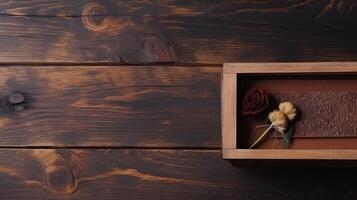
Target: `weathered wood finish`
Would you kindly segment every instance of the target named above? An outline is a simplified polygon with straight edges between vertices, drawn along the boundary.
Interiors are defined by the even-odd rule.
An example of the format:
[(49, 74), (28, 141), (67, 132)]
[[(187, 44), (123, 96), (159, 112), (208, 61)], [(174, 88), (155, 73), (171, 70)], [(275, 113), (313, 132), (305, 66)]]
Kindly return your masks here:
[(226, 161), (222, 160), (220, 151), (202, 150), (185, 151), (179, 150), (64, 150), (38, 149), (34, 150), (24, 149), (15, 150), (3, 149), (0, 153), (0, 164), (1, 198), (22, 200), (33, 199), (101, 199), (106, 200), (119, 199), (170, 199), (175, 200), (190, 199), (195, 200), (235, 199), (288, 199), (292, 200), (339, 199), (355, 199), (357, 195), (355, 188), (357, 173), (356, 169), (297, 169), (293, 168), (283, 169), (256, 169), (252, 168), (236, 169)]
[(355, 16), (357, 12), (355, 0), (338, 0), (248, 1), (217, 1), (207, 0), (193, 1), (189, 0), (177, 1), (149, 1), (113, 0), (99, 1), (85, 0), (73, 2), (69, 0), (57, 1), (31, 0), (22, 1), (1, 1), (0, 6), (0, 27), (0, 42), (2, 46), (0, 53), (0, 62), (5, 63), (33, 62), (80, 63), (141, 63), (164, 62), (199, 63), (210, 63), (219, 64), (228, 62), (247, 61), (251, 62), (266, 61), (313, 61), (356, 60), (357, 53), (356, 24)]
[(233, 188), (239, 184), (237, 180), (229, 178), (239, 172), (227, 162), (220, 160), (220, 153), (216, 151), (191, 151), (169, 150), (45, 150), (41, 149), (31, 150), (12, 150), (2, 149), (0, 153), (0, 165), (1, 197), (5, 199), (115, 199), (180, 199), (184, 198), (195, 199), (228, 199), (239, 192)]
[[(290, 61), (351, 61), (357, 58), (356, 0), (317, 0), (267, 1), (167, 0), (76, 0), (47, 1), (43, 0), (0, 0), (0, 64), (4, 64), (0, 69), (0, 199), (77, 199), (149, 199), (206, 199), (238, 199), (242, 200), (265, 199), (315, 200), (322, 199), (356, 199), (357, 195), (355, 191), (357, 171), (353, 169), (336, 170), (322, 169), (237, 169), (222, 159), (220, 120), (220, 87), (221, 67), (222, 63), (233, 62)], [(19, 92), (25, 96), (24, 111), (17, 110), (2, 100), (15, 92)], [(173, 63), (185, 67), (163, 66), (115, 66), (121, 64)]]
[(192, 68), (188, 67), (157, 67), (153, 66), (141, 67), (134, 66), (120, 67), (81, 66), (53, 67), (33, 67), (22, 66), (18, 67), (6, 67), (0, 68), (0, 87), (1, 103), (13, 92), (19, 92), (25, 95), (25, 109), (20, 112), (15, 112), (4, 103), (0, 104), (0, 146), (95, 146), (128, 147), (220, 147), (220, 90), (221, 68), (207, 67)]

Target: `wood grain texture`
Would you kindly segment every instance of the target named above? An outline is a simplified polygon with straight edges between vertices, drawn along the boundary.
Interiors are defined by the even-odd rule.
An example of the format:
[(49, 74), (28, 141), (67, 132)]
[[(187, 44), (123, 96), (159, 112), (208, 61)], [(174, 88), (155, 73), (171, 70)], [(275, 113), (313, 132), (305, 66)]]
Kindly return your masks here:
[(238, 185), (238, 181), (229, 177), (236, 174), (237, 170), (227, 162), (220, 160), (220, 151), (192, 151), (170, 150), (44, 150), (40, 149), (32, 150), (2, 150), (0, 152), (0, 180), (2, 186), (0, 190), (2, 198), (9, 199), (101, 199), (105, 200), (112, 199), (180, 199), (184, 198), (195, 199), (228, 199), (239, 192), (233, 188)]
[(219, 1), (205, 0), (195, 1), (187, 0), (179, 1), (113, 0), (99, 1), (85, 0), (73, 2), (69, 0), (55, 1), (35, 0), (23, 1), (1, 1), (0, 6), (0, 43), (2, 47), (0, 54), (0, 62), (4, 63), (15, 62), (46, 62), (69, 63), (95, 62), (100, 63), (141, 63), (164, 62), (199, 63), (211, 63), (218, 64), (228, 62), (246, 61), (250, 62), (277, 61), (307, 61), (356, 60), (357, 53), (356, 22), (355, 18), (357, 13), (356, 0), (314, 0), (242, 1)]
[[(262, 160), (302, 160), (302, 162), (308, 160), (319, 161), (328, 160), (326, 161), (336, 160), (340, 160), (357, 161), (357, 150), (353, 149), (331, 149), (288, 149), (290, 150), (282, 149), (227, 149), (223, 149), (223, 157), (226, 159), (248, 159), (255, 160), (253, 159)], [(270, 163), (274, 163), (273, 161)]]
[(306, 73), (322, 74), (335, 73), (341, 73), (339, 74), (348, 73), (356, 73), (357, 69), (357, 62), (288, 62), (284, 63), (283, 61), (279, 63), (225, 63), (224, 65), (223, 72), (226, 74), (234, 74), (238, 73), (245, 74), (257, 73), (274, 74), (297, 73), (297, 74)]
[[(220, 90), (221, 68), (207, 67), (161, 67), (149, 66), (139, 67), (135, 66), (119, 67), (84, 66), (46, 67), (13, 66), (0, 68), (0, 146), (95, 146), (128, 147), (220, 147)], [(8, 105), (6, 99), (14, 92), (23, 94), (25, 99), (24, 111), (15, 111), (13, 107)]]
[(237, 74), (223, 74), (222, 86), (221, 99), (221, 115), (222, 137), (222, 149), (237, 149)]
[[(247, 83), (247, 80), (254, 81), (258, 75), (260, 80), (268, 79), (277, 81), (276, 88), (282, 89), (280, 94), (289, 91), (298, 94), (300, 97), (287, 98), (283, 101), (291, 101), (305, 112), (309, 112), (309, 108), (299, 105), (299, 98), (303, 96), (298, 89), (309, 91), (323, 91), (325, 97), (318, 96), (315, 100), (324, 100), (329, 102), (333, 102), (331, 98), (327, 98), (326, 94), (344, 91), (354, 92), (353, 87), (347, 89), (347, 85), (353, 85), (350, 81), (356, 78), (350, 75), (355, 75), (357, 71), (356, 63), (332, 62), (334, 63), (237, 63), (225, 64), (223, 71), (223, 83), (229, 82), (229, 77), (237, 77), (237, 83), (233, 82), (229, 84), (238, 84), (238, 89), (230, 92), (239, 94), (242, 91), (248, 90), (243, 87), (239, 88), (239, 85), (247, 84), (249, 88), (254, 88), (254, 85)], [(233, 148), (225, 142), (223, 144), (223, 158), (228, 159), (287, 160), (356, 160), (357, 151), (352, 147), (356, 146), (352, 143), (350, 148), (346, 143), (340, 148), (331, 150), (334, 143), (339, 143), (332, 140), (332, 144), (318, 149), (319, 139), (315, 142), (312, 140), (310, 144), (300, 149), (295, 149), (293, 145), (288, 149), (281, 150), (271, 149), (244, 149), (245, 147), (239, 145)], [(244, 134), (249, 135), (257, 125), (250, 126), (247, 118), (237, 115), (237, 124), (227, 123), (223, 124), (225, 129), (239, 130), (235, 133), (237, 138), (243, 138)], [(318, 129), (317, 127), (326, 126), (328, 125), (320, 125), (323, 120), (321, 113), (332, 113), (343, 121), (349, 120), (353, 120), (353, 113), (343, 119), (340, 114), (329, 110), (326, 106), (310, 102), (311, 105), (318, 106), (326, 108), (321, 111), (319, 116), (310, 119), (314, 130)], [(222, 102), (224, 110), (236, 110), (240, 101), (230, 101), (224, 98)], [(223, 137), (223, 141), (229, 140), (232, 136), (224, 132)], [(229, 90), (231, 86), (228, 84), (223, 84), (223, 91)], [(305, 103), (314, 99), (311, 95), (303, 100)], [(267, 82), (263, 82), (259, 88), (267, 89)], [(334, 104), (338, 103), (347, 104), (345, 100), (338, 99)], [(299, 80), (294, 84), (290, 84), (284, 80)], [(267, 75), (279, 75), (283, 74), (291, 76), (281, 77), (268, 76)], [(299, 131), (299, 126), (302, 121), (297, 121), (296, 131)], [(341, 77), (337, 77), (342, 74), (346, 75), (345, 83)], [(320, 111), (317, 109), (310, 109), (310, 113)], [(303, 114), (301, 119), (304, 120), (309, 114)], [(267, 90), (272, 95), (280, 93)], [(350, 105), (346, 110), (354, 112)], [(311, 76), (309, 80), (308, 75), (321, 75), (317, 77)], [(331, 120), (327, 119), (327, 124), (332, 124)], [(305, 129), (309, 129), (309, 124), (305, 124)], [(344, 129), (340, 131), (350, 132), (351, 130)], [(297, 74), (306, 76), (298, 78)], [(323, 77), (321, 74), (329, 75), (329, 77)], [(355, 102), (352, 96), (351, 100), (352, 104)], [(279, 100), (279, 95), (275, 95), (277, 100)], [(250, 130), (243, 128), (251, 126)], [(245, 73), (251, 77), (244, 77)], [(324, 86), (318, 88), (319, 83)], [(319, 128), (322, 130), (316, 130), (324, 132), (323, 128)], [(330, 105), (330, 107), (337, 107), (334, 105)], [(337, 80), (342, 84), (338, 85)], [(336, 129), (331, 131), (339, 132)], [(306, 82), (307, 80), (316, 82)], [(339, 86), (341, 90), (336, 90)], [(255, 120), (260, 125), (259, 120)], [(345, 140), (350, 141), (349, 137)], [(338, 122), (335, 123), (338, 128)], [(282, 70), (277, 70), (282, 67)], [(344, 114), (347, 112), (340, 112)]]
[[(236, 169), (222, 159), (222, 152), (214, 150), (142, 150), (130, 148), (218, 148), (220, 144), (220, 68), (172, 67), (84, 67), (80, 66), (60, 67), (23, 67), (0, 68), (0, 100), (18, 91), (25, 96), (24, 110), (15, 112), (15, 108), (1, 100), (0, 113), (0, 199), (104, 199), (190, 199), (234, 199), (247, 200), (262, 199), (317, 200), (356, 199), (357, 173), (356, 169), (253, 169)], [(100, 0), (57, 1), (37, 0), (0, 1), (0, 63), (24, 63), (33, 65), (47, 63), (74, 64), (90, 63), (91, 65), (166, 62), (219, 64), (229, 62), (357, 60), (356, 0), (279, 0), (275, 1), (215, 0), (163, 0)], [(38, 149), (40, 146), (77, 148), (83, 146), (94, 148), (105, 145), (106, 150), (84, 149)], [(30, 146), (37, 149), (4, 149), (8, 145), (17, 146)]]
[(184, 150), (58, 150), (46, 150), (42, 149), (30, 150), (21, 150), (1, 149), (0, 154), (0, 165), (1, 197), (5, 199), (47, 199), (51, 200), (60, 199), (101, 199), (105, 200), (118, 199), (168, 199), (173, 200), (190, 199), (194, 200), (203, 199), (240, 199), (244, 200), (261, 199), (284, 199), (297, 200), (304, 199), (308, 200), (325, 199), (355, 199), (357, 195), (356, 188), (357, 169), (307, 169), (299, 168), (273, 169), (267, 168), (263, 169), (251, 168), (236, 169), (226, 161), (221, 160), (221, 152), (201, 150), (190, 151)]

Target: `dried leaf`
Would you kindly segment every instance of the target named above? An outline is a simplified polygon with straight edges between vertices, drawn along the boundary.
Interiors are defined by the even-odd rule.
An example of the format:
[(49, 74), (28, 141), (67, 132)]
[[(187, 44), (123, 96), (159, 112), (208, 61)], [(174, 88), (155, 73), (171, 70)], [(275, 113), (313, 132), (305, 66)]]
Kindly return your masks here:
[(284, 132), (284, 136), (283, 143), (284, 148), (288, 148), (291, 142), (294, 130), (294, 128), (292, 124), (291, 124), (288, 129)]

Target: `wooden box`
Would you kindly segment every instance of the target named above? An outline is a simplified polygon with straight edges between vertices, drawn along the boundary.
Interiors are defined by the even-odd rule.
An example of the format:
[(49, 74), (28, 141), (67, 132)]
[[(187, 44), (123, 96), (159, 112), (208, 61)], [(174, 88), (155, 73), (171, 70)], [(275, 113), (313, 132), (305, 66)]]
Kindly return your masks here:
[[(357, 115), (354, 104), (357, 106), (357, 102), (354, 98), (357, 94), (357, 63), (337, 62), (330, 62), (328, 63), (231, 63), (225, 64), (223, 69), (222, 92), (222, 146), (224, 159), (240, 160), (297, 161), (352, 161), (357, 160)], [(307, 137), (295, 138), (291, 146), (287, 149), (275, 149), (269, 148), (269, 141), (255, 149), (248, 149), (244, 142), (252, 123), (244, 119), (240, 113), (240, 101), (244, 95), (242, 91), (251, 86), (256, 86), (261, 87), (271, 92), (289, 91), (291, 94), (296, 93), (307, 96), (309, 101), (314, 101), (308, 95), (315, 93), (319, 94), (322, 98), (315, 98), (315, 102), (310, 102), (309, 105), (316, 105), (316, 109), (310, 106), (322, 120), (308, 122), (310, 128), (316, 127), (314, 134), (318, 137), (313, 137), (307, 133)], [(329, 94), (333, 98), (347, 92), (353, 94), (353, 99), (348, 100), (353, 108), (348, 111), (341, 111), (339, 116), (332, 111), (327, 113), (327, 110), (339, 109), (340, 103), (335, 98), (330, 102), (323, 97)], [(336, 130), (344, 130), (335, 135), (332, 131), (334, 130), (335, 126), (325, 122), (332, 122), (336, 125)], [(323, 129), (330, 125), (333, 129)], [(341, 120), (353, 120), (347, 123)], [(325, 133), (329, 137), (324, 137)], [(346, 130), (346, 124), (349, 125)], [(322, 123), (321, 127), (317, 126)], [(299, 111), (303, 113), (306, 111)]]

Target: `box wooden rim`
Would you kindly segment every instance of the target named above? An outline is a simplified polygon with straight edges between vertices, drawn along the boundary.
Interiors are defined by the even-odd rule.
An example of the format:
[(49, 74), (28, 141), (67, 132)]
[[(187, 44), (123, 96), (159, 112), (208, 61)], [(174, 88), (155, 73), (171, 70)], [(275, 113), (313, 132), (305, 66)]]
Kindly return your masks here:
[(222, 92), (221, 99), (222, 97), (222, 117), (222, 143), (223, 159), (263, 159), (304, 160), (357, 160), (357, 150), (351, 149), (332, 150), (324, 149), (316, 149), (312, 150), (304, 149), (237, 149), (237, 126), (237, 112), (236, 104), (237, 96), (237, 77), (240, 74), (305, 74), (312, 73), (316, 74), (331, 73), (357, 73), (357, 62), (307, 62), (303, 63), (225, 63), (223, 67)]

